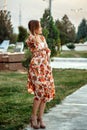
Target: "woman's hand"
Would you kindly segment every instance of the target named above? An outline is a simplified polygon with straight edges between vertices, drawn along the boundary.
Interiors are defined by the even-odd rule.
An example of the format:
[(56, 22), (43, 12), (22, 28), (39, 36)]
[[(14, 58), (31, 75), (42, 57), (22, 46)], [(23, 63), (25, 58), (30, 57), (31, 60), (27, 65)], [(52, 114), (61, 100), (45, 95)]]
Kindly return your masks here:
[(41, 49), (44, 50), (45, 50), (47, 54), (47, 58), (49, 63), (50, 63), (50, 56), (51, 50), (47, 47), (45, 48)]
[(52, 51), (47, 47), (44, 48), (40, 50), (45, 50), (47, 52), (45, 53), (50, 53)]

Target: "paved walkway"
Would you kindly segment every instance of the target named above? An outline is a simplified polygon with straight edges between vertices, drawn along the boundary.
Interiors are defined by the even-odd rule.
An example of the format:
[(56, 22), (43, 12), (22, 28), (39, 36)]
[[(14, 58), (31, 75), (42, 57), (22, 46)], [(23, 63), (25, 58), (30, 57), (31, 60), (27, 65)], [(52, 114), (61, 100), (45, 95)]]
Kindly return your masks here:
[[(50, 109), (49, 113), (45, 114), (44, 116), (44, 120), (46, 124), (46, 126), (47, 126), (45, 130), (87, 130), (87, 85), (85, 85), (78, 90), (72, 94), (66, 97), (62, 102), (62, 103), (51, 109)], [(32, 130), (29, 125), (23, 130)]]
[(87, 71), (87, 58), (61, 58), (56, 57), (52, 58), (54, 60), (52, 61), (51, 62), (51, 66), (52, 68), (56, 68), (69, 69), (69, 68), (72, 69), (86, 69)]

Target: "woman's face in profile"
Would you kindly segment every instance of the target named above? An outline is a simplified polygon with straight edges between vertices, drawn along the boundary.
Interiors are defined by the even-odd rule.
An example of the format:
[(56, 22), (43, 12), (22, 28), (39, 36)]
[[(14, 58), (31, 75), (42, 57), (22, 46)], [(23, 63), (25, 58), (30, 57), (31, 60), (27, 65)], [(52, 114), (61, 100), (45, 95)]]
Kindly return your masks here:
[(42, 34), (42, 28), (40, 22), (39, 23), (39, 28), (35, 30), (35, 33), (39, 35), (40, 34)]

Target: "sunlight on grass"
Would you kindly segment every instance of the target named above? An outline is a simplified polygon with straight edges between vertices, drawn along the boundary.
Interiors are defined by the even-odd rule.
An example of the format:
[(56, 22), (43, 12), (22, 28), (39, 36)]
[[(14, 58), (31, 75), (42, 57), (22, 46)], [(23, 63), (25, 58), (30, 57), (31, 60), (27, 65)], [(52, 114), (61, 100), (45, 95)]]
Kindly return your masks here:
[(67, 57), (72, 58), (87, 58), (87, 51), (62, 51), (61, 53), (56, 56), (60, 57), (62, 57), (69, 58)]

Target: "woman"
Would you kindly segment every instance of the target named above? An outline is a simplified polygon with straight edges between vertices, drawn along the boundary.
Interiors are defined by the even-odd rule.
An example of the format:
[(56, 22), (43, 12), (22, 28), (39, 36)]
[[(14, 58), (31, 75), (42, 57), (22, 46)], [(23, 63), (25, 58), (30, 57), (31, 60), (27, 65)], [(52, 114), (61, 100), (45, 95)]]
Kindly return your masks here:
[(44, 128), (46, 127), (42, 119), (44, 111), (46, 104), (46, 102), (48, 102), (54, 98), (55, 94), (55, 90), (54, 81), (51, 70), (50, 63), (49, 65), (50, 55), (51, 51), (50, 50), (43, 35), (42, 34), (42, 28), (40, 22), (36, 20), (31, 20), (28, 25), (30, 32), (30, 34), (27, 40), (26, 41), (27, 45), (32, 53), (32, 58), (30, 62), (29, 70), (28, 75), (28, 80), (27, 84), (28, 92), (32, 94), (34, 94), (33, 107), (32, 114), (30, 122), (31, 122), (31, 126), (36, 129), (40, 128)]

